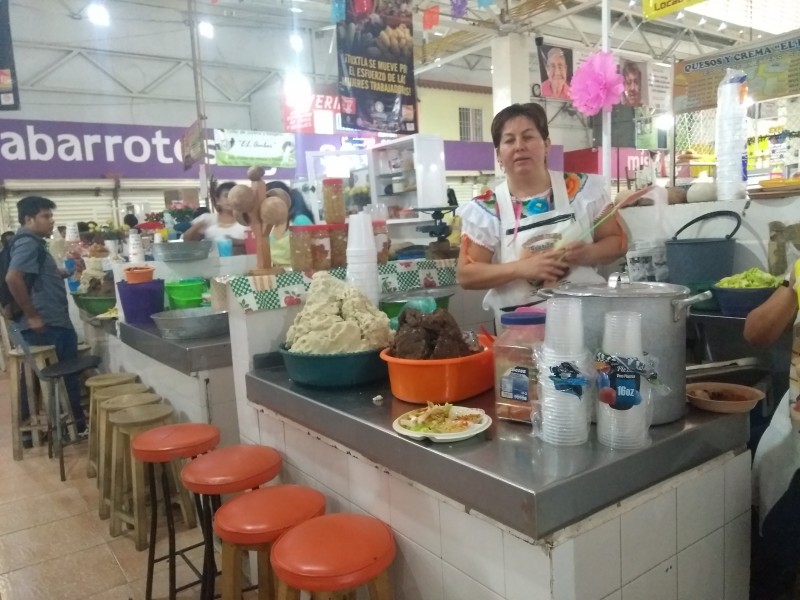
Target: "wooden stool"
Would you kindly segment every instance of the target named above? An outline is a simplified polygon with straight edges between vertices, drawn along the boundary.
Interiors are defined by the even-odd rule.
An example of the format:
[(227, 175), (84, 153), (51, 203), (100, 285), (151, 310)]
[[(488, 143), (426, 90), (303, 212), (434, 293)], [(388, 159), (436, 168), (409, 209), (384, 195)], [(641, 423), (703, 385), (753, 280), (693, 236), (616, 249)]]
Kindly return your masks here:
[(241, 494), (224, 504), (217, 512), (214, 519), (214, 530), (222, 542), (222, 571), (221, 586), (222, 600), (240, 600), (242, 593), (242, 553), (249, 551), (257, 551), (258, 577), (258, 600), (275, 600), (277, 586), (271, 569), (269, 557), (272, 545), (278, 537), (290, 529), (310, 519), (325, 514), (326, 499), (322, 493), (307, 487), (295, 485), (277, 485)]
[[(173, 414), (173, 408), (164, 404), (153, 404), (129, 408), (112, 413), (109, 418), (113, 428), (113, 439), (111, 469), (111, 507), (110, 536), (115, 537), (121, 535), (123, 522), (132, 526), (136, 550), (142, 551), (147, 547), (146, 513), (146, 496), (143, 463), (131, 459), (130, 440), (137, 435), (149, 429), (168, 424)], [(184, 490), (180, 497), (181, 510), (185, 521), (192, 507), (189, 495)], [(130, 512), (126, 511), (124, 502), (129, 482), (131, 491)]]
[(87, 465), (87, 476), (91, 478), (95, 476), (97, 472), (98, 445), (97, 424), (97, 403), (95, 397), (95, 392), (100, 389), (135, 382), (138, 378), (137, 374), (127, 373), (106, 373), (91, 377), (84, 383), (90, 392), (89, 405), (89, 410), (87, 415), (89, 430), (89, 455)]
[[(48, 430), (48, 420), (43, 407), (48, 406), (46, 395), (49, 395), (49, 387), (41, 386), (43, 396), (41, 406), (37, 406), (34, 390), (34, 374), (31, 368), (27, 366), (24, 352), (18, 349), (11, 349), (7, 354), (7, 364), (9, 375), (9, 396), (11, 400), (12, 446), (13, 459), (18, 461), (23, 459), (22, 432), (31, 432), (34, 445), (41, 445), (40, 435)], [(43, 368), (49, 364), (57, 361), (54, 346), (32, 346), (30, 349), (33, 360)], [(22, 374), (24, 374), (29, 412), (29, 420), (27, 425), (22, 422), (20, 414), (21, 406), (21, 399), (19, 383)]]
[(110, 467), (112, 459), (112, 427), (108, 416), (115, 412), (129, 408), (161, 403), (161, 397), (153, 393), (141, 393), (139, 394), (128, 394), (99, 402), (97, 406), (98, 412), (98, 429), (99, 447), (97, 477), (98, 475), (99, 504), (98, 511), (100, 519), (104, 520), (110, 517), (111, 486)]
[(299, 600), (301, 590), (311, 592), (311, 600), (354, 600), (356, 587), (368, 585), (370, 600), (391, 600), (393, 596), (387, 570), (395, 557), (395, 545), (391, 529), (381, 521), (372, 517), (352, 514), (331, 514), (311, 519), (290, 530), (272, 545), (271, 564), (278, 581), (278, 600)]
[[(197, 584), (203, 579), (196, 581), (176, 589), (176, 578), (175, 559), (178, 554), (197, 572), (185, 556), (186, 552), (205, 544), (203, 542), (175, 551), (175, 535), (170, 496), (170, 485), (167, 465), (174, 465), (175, 461), (193, 458), (216, 448), (220, 438), (220, 430), (211, 424), (182, 423), (155, 428), (135, 436), (131, 442), (133, 458), (146, 464), (150, 494), (151, 513), (146, 591), (146, 600), (152, 600), (152, 586), (155, 563), (167, 560), (169, 576), (169, 597), (174, 598), (177, 592)], [(161, 465), (161, 477), (168, 532), (168, 553), (156, 559), (155, 552), (157, 525), (157, 497), (155, 467), (157, 463)]]
[(238, 493), (250, 489), (255, 489), (273, 479), (280, 471), (282, 464), (281, 455), (274, 449), (258, 445), (236, 445), (216, 450), (198, 458), (186, 465), (181, 472), (181, 478), (185, 487), (199, 496), (200, 516), (205, 545), (205, 552), (201, 587), (200, 600), (213, 600), (217, 570), (214, 555), (213, 532), (213, 516), (221, 504), (221, 495)]

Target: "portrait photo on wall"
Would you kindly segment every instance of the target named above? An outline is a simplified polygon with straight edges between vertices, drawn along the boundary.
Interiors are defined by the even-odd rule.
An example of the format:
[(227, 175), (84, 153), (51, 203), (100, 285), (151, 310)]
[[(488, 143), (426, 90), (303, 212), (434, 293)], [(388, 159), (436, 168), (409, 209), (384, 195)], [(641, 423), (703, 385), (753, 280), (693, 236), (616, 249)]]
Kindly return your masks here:
[(543, 45), (539, 45), (538, 54), (542, 84), (541, 89), (542, 96), (546, 98), (552, 98), (570, 100), (570, 84), (573, 73), (573, 53), (572, 49)]
[(623, 106), (636, 107), (647, 106), (648, 97), (648, 76), (647, 63), (643, 63), (630, 61), (622, 61), (621, 66), (621, 73), (623, 77), (624, 87), (622, 102)]

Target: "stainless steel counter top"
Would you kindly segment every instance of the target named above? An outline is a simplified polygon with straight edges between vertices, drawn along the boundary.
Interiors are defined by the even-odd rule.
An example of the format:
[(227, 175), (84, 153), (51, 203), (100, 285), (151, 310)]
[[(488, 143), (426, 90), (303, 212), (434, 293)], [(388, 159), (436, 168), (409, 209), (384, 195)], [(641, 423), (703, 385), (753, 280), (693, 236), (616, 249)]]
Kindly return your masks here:
[[(599, 444), (593, 431), (588, 443), (579, 447), (553, 447), (533, 437), (530, 426), (495, 419), (490, 430), (466, 441), (448, 444), (414, 441), (396, 434), (390, 425), (397, 416), (419, 407), (393, 398), (387, 381), (347, 390), (322, 390), (292, 384), (278, 356), (269, 355), (256, 363), (259, 368), (247, 375), (247, 398), (364, 455), (368, 458), (533, 538), (540, 538), (665, 479), (746, 444), (748, 437), (748, 415), (721, 415), (690, 409), (686, 420), (651, 429), (652, 445), (637, 451), (614, 451)], [(494, 417), (494, 392), (489, 392), (461, 404), (481, 408)], [(372, 402), (377, 394), (385, 398), (381, 406)]]
[(120, 338), (122, 342), (144, 354), (166, 365), (183, 373), (189, 374), (204, 370), (226, 367), (232, 365), (232, 355), (230, 339), (228, 335), (212, 338), (181, 340), (171, 340), (162, 338), (158, 329), (155, 325), (133, 325), (125, 323), (120, 323)]

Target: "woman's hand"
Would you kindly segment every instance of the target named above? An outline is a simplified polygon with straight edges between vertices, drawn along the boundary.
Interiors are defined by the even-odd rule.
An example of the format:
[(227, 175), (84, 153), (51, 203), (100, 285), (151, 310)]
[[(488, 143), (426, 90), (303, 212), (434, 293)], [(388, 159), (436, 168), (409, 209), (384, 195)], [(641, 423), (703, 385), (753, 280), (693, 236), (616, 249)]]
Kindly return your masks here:
[(559, 250), (563, 253), (563, 261), (571, 265), (588, 266), (592, 264), (592, 258), (591, 244), (583, 242), (571, 242)]
[(563, 278), (568, 270), (568, 266), (563, 259), (564, 254), (563, 249), (558, 250), (549, 250), (541, 252), (532, 252), (523, 249), (521, 257), (514, 264), (517, 278), (532, 281), (557, 281)]

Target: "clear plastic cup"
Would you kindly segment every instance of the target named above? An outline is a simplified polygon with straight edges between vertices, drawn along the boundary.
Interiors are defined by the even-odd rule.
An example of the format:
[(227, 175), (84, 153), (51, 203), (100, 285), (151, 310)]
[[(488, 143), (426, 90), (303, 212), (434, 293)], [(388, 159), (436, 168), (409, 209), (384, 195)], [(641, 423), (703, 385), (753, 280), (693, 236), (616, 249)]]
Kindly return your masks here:
[(647, 404), (643, 402), (624, 411), (617, 410), (604, 403), (598, 403), (597, 418), (597, 432), (600, 443), (609, 447), (619, 449), (632, 449), (644, 447), (648, 443)]
[(228, 238), (216, 240), (217, 249), (220, 257), (228, 257), (233, 256), (233, 240)]
[(602, 346), (604, 352), (611, 355), (643, 358), (642, 338), (641, 313), (630, 311), (612, 311), (605, 314), (605, 322)]
[(584, 337), (581, 300), (577, 298), (552, 298), (547, 301), (547, 318), (545, 330), (545, 346), (557, 354), (572, 355), (584, 352)]
[(377, 256), (371, 218), (368, 214), (362, 212), (349, 216), (347, 251), (353, 250), (368, 251)]

